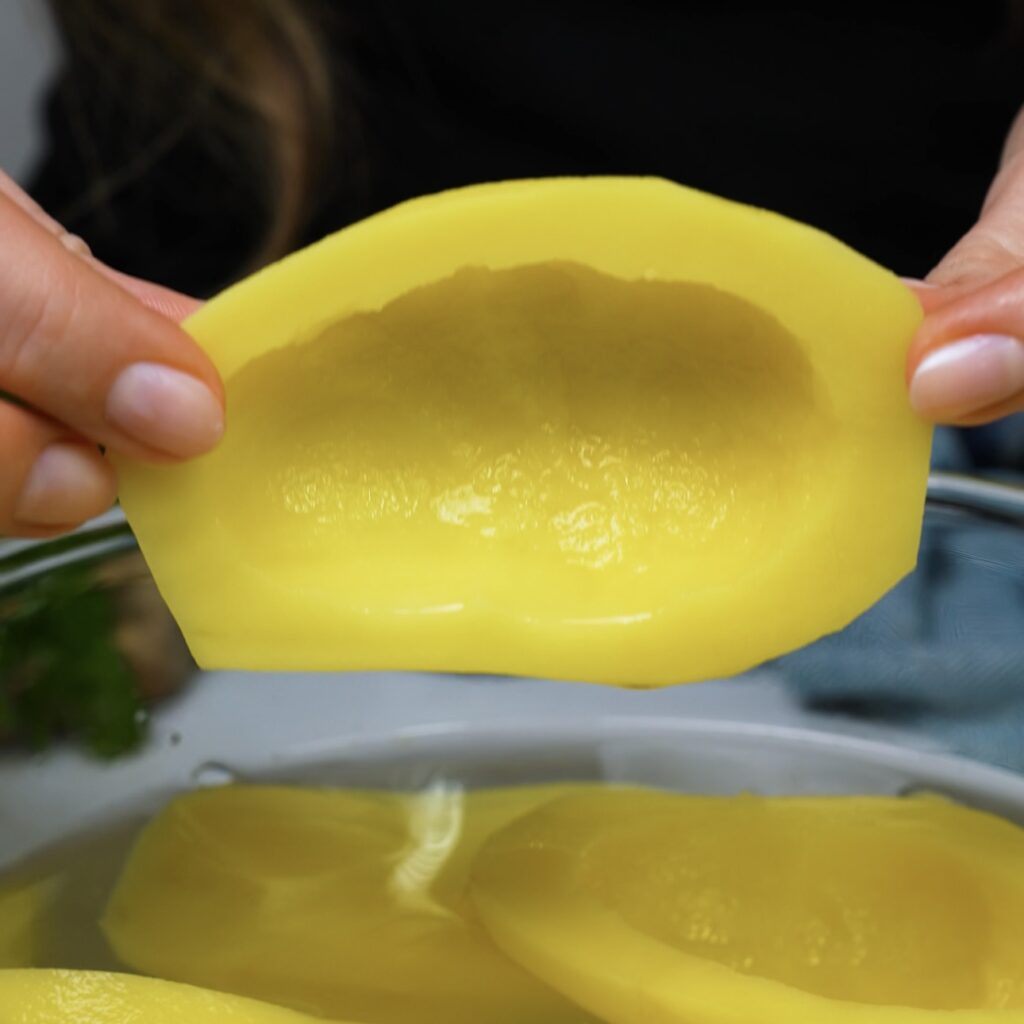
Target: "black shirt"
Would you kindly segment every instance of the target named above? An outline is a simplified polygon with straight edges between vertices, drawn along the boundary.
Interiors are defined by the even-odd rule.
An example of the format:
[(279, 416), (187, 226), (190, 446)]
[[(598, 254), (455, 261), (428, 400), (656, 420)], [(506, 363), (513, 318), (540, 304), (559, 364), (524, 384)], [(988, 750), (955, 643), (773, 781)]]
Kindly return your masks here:
[[(984, 0), (955, 6), (928, 3), (685, 3), (668, 0), (519, 0), (514, 4), (482, 4), (477, 0), (359, 0), (343, 4), (346, 30), (325, 42), (352, 73), (338, 128), (345, 159), (317, 199), (301, 243), (414, 195), (485, 180), (565, 174), (656, 174), (813, 223), (903, 274), (923, 275), (973, 222), (996, 165), (1005, 133), (1024, 96), (1024, 50), (1014, 29), (1014, 4)], [(35, 196), (91, 244), (99, 257), (122, 269), (204, 296), (236, 275), (259, 232), (259, 207), (241, 169), (218, 157), (215, 147), (185, 129), (138, 154), (139, 139), (158, 138), (162, 126), (133, 123), (130, 94), (80, 68), (69, 68), (50, 105), (51, 148), (35, 179)], [(98, 155), (101, 167), (126, 169), (102, 203), (83, 201), (81, 166)], [(69, 123), (67, 90), (74, 89), (87, 125)]]

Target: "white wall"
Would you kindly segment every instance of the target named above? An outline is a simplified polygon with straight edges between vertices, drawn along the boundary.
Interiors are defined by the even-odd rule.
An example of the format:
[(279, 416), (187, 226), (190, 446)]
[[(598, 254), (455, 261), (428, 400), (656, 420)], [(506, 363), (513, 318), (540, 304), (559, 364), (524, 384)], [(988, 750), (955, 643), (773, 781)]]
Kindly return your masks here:
[(56, 48), (44, 0), (0, 0), (0, 166), (17, 179), (23, 179), (29, 171), (38, 152), (40, 143), (39, 108), (46, 86), (56, 66)]

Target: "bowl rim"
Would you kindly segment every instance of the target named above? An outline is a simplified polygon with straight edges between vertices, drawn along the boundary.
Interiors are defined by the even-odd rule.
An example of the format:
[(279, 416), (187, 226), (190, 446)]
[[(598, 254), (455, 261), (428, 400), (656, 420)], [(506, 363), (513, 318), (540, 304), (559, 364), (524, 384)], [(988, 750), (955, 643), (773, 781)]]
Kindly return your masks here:
[[(556, 721), (533, 714), (484, 722), (453, 719), (400, 727), (385, 733), (334, 738), (302, 746), (302, 761), (315, 764), (317, 753), (340, 755), (350, 761), (390, 763), (395, 761), (395, 746), (404, 747), (403, 757), (428, 755), (432, 749), (465, 754), (484, 746), (495, 756), (508, 750), (563, 749), (566, 744), (599, 745), (603, 742), (641, 743), (651, 741), (739, 742), (738, 752), (758, 746), (804, 755), (821, 755), (837, 763), (850, 762), (920, 776), (923, 787), (930, 784), (956, 790), (974, 790), (1016, 804), (1024, 814), (1024, 775), (958, 754), (907, 746), (876, 736), (794, 724), (766, 723), (721, 718), (683, 717), (630, 713), (593, 713), (568, 721)], [(259, 781), (260, 772), (241, 776), (240, 781)], [(279, 774), (284, 766), (278, 763), (273, 774)]]
[[(180, 752), (194, 770), (186, 771), (181, 757), (162, 746), (116, 763), (91, 762), (75, 749), (59, 748), (41, 757), (0, 759), (0, 785), (11, 830), (0, 836), (0, 873), (53, 844), (123, 819), (142, 820), (174, 794), (226, 783), (332, 786), (409, 791), (440, 784), (467, 788), (578, 780), (643, 785), (686, 792), (723, 795), (760, 791), (756, 784), (736, 784), (736, 775), (722, 774), (723, 757), (757, 779), (759, 766), (779, 756), (792, 785), (767, 787), (771, 796), (867, 794), (898, 796), (927, 791), (993, 813), (1024, 826), (1024, 776), (956, 754), (905, 745), (894, 740), (802, 724), (764, 723), (731, 718), (606, 711), (570, 716), (564, 710), (556, 719), (534, 712), (496, 718), (441, 717), (433, 722), (337, 732), (314, 740), (292, 740), (269, 755), (259, 748), (259, 738), (235, 737), (247, 750), (220, 751), (221, 760), (210, 759), (205, 751)], [(594, 757), (580, 763), (595, 766), (588, 772), (552, 768), (552, 758), (570, 766), (580, 753)], [(695, 764), (712, 768), (716, 782), (696, 785)], [(490, 780), (497, 766), (509, 781), (471, 782), (470, 769)], [(208, 767), (221, 770), (212, 783), (203, 782), (195, 772)], [(388, 781), (367, 782), (367, 772)]]

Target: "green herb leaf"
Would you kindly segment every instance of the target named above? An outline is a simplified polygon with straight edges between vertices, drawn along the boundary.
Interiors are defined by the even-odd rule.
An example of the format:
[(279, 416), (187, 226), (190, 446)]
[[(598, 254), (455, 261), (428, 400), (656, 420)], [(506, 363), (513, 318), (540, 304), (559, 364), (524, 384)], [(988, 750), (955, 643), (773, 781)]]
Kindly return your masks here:
[(40, 750), (56, 738), (69, 735), (79, 738), (98, 756), (111, 758), (134, 749), (145, 736), (145, 717), (135, 676), (113, 640), (116, 618), (111, 593), (97, 586), (89, 566), (76, 565), (49, 573), (13, 593), (0, 608), (0, 733)]

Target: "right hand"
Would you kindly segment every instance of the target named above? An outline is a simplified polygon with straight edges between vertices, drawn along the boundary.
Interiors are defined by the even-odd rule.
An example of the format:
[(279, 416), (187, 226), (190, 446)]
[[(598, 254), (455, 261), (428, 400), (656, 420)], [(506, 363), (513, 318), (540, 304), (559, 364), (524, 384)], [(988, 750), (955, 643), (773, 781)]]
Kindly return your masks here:
[(926, 313), (908, 353), (907, 372), (911, 402), (918, 413), (937, 422), (967, 426), (983, 424), (1024, 410), (1024, 112), (1022, 108), (1008, 136), (1000, 168), (990, 188), (977, 223), (954, 246), (924, 282), (908, 282), (917, 295)]
[(116, 475), (100, 448), (154, 461), (174, 461), (198, 455), (214, 448), (224, 430), (224, 390), (210, 359), (177, 324), (201, 303), (178, 293), (119, 273), (94, 260), (83, 242), (67, 232), (0, 171), (0, 534), (42, 538), (68, 530), (108, 508), (116, 496)]

